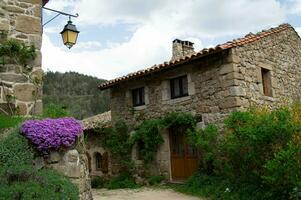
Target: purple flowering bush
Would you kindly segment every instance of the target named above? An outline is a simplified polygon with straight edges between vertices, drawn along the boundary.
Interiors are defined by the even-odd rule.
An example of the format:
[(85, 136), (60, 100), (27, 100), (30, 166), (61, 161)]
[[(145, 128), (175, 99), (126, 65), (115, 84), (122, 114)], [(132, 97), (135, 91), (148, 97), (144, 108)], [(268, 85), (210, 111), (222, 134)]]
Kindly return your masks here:
[(73, 118), (60, 118), (58, 119), (53, 119), (33, 120), (29, 120), (24, 122), (21, 126), (21, 133), (33, 143), (39, 151), (47, 151), (51, 149), (57, 150), (61, 147), (68, 147), (72, 146), (78, 136), (82, 134), (83, 132), (81, 125), (79, 121)]

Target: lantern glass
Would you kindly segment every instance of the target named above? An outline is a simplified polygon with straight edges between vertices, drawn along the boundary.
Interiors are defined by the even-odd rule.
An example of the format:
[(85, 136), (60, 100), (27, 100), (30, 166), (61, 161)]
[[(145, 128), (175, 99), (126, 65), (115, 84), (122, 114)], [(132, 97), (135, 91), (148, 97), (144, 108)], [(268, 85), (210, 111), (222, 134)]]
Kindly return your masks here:
[(71, 21), (70, 22), (69, 20), (67, 25), (65, 25), (64, 29), (61, 33), (64, 45), (66, 45), (69, 49), (75, 44), (76, 44), (79, 31), (78, 32), (75, 26), (76, 25), (73, 25)]

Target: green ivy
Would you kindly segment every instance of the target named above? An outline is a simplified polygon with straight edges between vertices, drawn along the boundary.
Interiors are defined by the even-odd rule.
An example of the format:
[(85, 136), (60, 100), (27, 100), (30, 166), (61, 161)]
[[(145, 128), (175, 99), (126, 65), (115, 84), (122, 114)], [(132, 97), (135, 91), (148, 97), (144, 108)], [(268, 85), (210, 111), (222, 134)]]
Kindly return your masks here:
[(20, 42), (14, 39), (10, 39), (4, 41), (0, 43), (0, 59), (1, 57), (0, 63), (3, 65), (9, 63), (16, 63), (21, 65), (26, 66), (28, 62), (34, 60), (36, 57), (35, 47), (33, 45), (29, 45), (29, 46), (22, 42)]
[(143, 145), (141, 147), (140, 152), (139, 152), (142, 157), (144, 162), (147, 163), (151, 162), (153, 160), (158, 148), (164, 141), (161, 134), (160, 135), (160, 130), (163, 126), (162, 120), (160, 119), (150, 119), (152, 120), (147, 120), (142, 123), (138, 128), (133, 135), (131, 139), (133, 144), (134, 143), (138, 141), (141, 141)]
[(113, 125), (115, 126), (110, 127), (95, 129), (96, 133), (100, 134), (103, 139), (101, 141), (104, 148), (108, 150), (119, 163), (121, 167), (121, 172), (126, 172), (130, 171), (131, 165), (131, 151), (132, 145), (130, 142), (130, 136), (129, 132), (128, 127), (124, 121), (118, 121)]
[(140, 154), (145, 164), (150, 163), (154, 158), (159, 147), (164, 141), (160, 132), (161, 129), (167, 129), (173, 126), (183, 126), (187, 127), (187, 132), (192, 133), (196, 131), (196, 121), (194, 117), (190, 113), (178, 112), (171, 112), (173, 113), (168, 113), (161, 118), (155, 119), (146, 120), (138, 126), (136, 130), (131, 139), (133, 141), (130, 143), (134, 144), (135, 142), (142, 141), (143, 145), (140, 148)]

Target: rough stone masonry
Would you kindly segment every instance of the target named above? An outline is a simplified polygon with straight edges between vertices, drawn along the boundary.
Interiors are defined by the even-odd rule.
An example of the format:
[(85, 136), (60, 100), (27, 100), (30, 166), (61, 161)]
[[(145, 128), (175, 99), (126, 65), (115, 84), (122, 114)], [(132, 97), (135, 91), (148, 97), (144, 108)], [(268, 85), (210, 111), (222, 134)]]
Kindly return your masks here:
[[(45, 1), (39, 0), (0, 0), (0, 32), (3, 37), (6, 37), (1, 39), (15, 39), (19, 41), (24, 42), (29, 45), (32, 44), (35, 46), (37, 55), (36, 59), (29, 64), (25, 72), (24, 68), (15, 64), (9, 64), (1, 65), (0, 70), (0, 110), (10, 112), (11, 107), (18, 113), (16, 114), (25, 115), (42, 114), (42, 99), (41, 82), (38, 84), (33, 84), (34, 80), (42, 80), (43, 74), (41, 67), (41, 55), (42, 31), (42, 6)], [(12, 101), (8, 99), (8, 96), (13, 96)]]

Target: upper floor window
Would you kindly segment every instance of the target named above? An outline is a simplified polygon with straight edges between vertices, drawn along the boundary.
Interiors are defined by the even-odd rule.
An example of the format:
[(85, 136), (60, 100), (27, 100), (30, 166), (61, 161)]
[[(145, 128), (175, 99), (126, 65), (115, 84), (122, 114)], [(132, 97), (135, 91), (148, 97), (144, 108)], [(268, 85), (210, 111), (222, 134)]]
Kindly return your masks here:
[(184, 76), (178, 77), (170, 80), (170, 87), (171, 97), (172, 99), (185, 96), (188, 96), (188, 80), (186, 75)]
[(263, 94), (267, 96), (272, 96), (271, 85), (271, 77), (270, 70), (263, 68), (261, 68), (262, 83), (263, 89)]
[(133, 106), (138, 106), (145, 105), (145, 96), (144, 87), (140, 87), (142, 88), (139, 88), (132, 90), (132, 96), (133, 102)]

